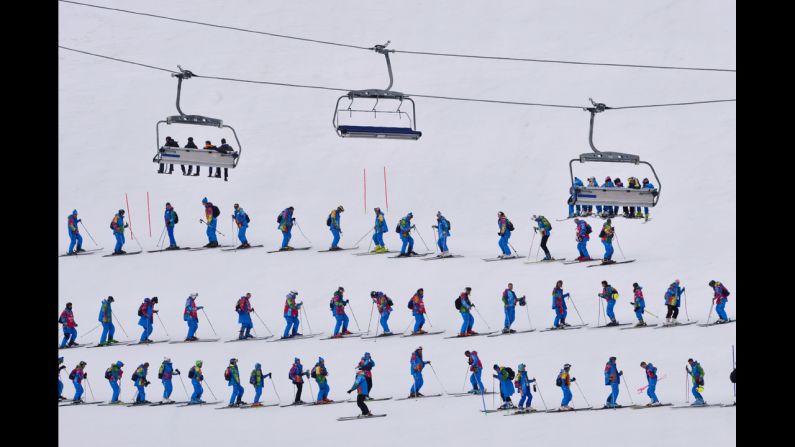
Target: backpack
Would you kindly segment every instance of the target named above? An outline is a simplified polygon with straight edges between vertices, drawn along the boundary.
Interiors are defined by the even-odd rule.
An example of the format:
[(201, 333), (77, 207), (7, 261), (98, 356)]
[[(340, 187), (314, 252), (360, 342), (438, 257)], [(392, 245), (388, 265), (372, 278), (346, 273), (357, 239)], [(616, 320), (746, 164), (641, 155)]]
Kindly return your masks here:
[(451, 229), (451, 224), (449, 220), (447, 220), (447, 231), (450, 231)]
[(401, 229), (400, 220), (396, 226), (395, 231), (396, 233), (400, 233), (401, 231)]
[(606, 236), (606, 231), (605, 233), (604, 228), (600, 231), (599, 236), (601, 238)]
[(590, 234), (592, 233), (592, 229), (590, 225), (586, 222), (585, 223), (585, 232), (586, 234)]
[(611, 296), (612, 299), (617, 300), (619, 295), (619, 291), (618, 293), (617, 289), (613, 288), (613, 292)]
[(514, 231), (514, 226), (510, 220), (506, 220), (506, 227), (508, 231)]
[(174, 222), (175, 224), (179, 222), (179, 219), (177, 214), (176, 211), (172, 211), (174, 218)]
[(408, 306), (408, 308), (413, 310), (414, 306), (414, 304), (413, 299), (410, 299), (407, 306)]
[(251, 220), (248, 214), (244, 215), (246, 216), (246, 222), (249, 223), (251, 222)]
[(231, 371), (230, 367), (227, 367), (224, 373), (224, 379), (228, 381), (232, 380), (231, 379)]
[(561, 387), (562, 387), (563, 383), (562, 379), (558, 376), (556, 380), (556, 386)]
[(255, 372), (252, 372), (251, 376), (250, 377), (250, 384), (254, 385), (256, 381), (256, 377)]
[(195, 371), (195, 367), (191, 367), (188, 373), (188, 378), (192, 379), (194, 378), (196, 374)]
[(111, 230), (115, 230), (113, 224), (114, 224), (113, 219), (109, 225), (109, 227)]
[(318, 368), (313, 368), (310, 374), (311, 377), (313, 378), (317, 378), (316, 369)]
[(112, 379), (112, 374), (111, 369), (110, 367), (106, 369), (105, 374), (105, 379), (109, 379), (108, 380)]
[(220, 211), (218, 207), (214, 205), (212, 207), (212, 214), (213, 218), (217, 218), (220, 214)]
[(69, 375), (69, 380), (74, 380), (76, 375), (75, 370), (73, 370)]
[(332, 222), (332, 220), (330, 214), (327, 218), (326, 225), (330, 227)]
[(461, 297), (460, 296), (455, 300), (454, 305), (457, 310), (460, 310), (462, 307)]
[(329, 305), (330, 309), (330, 310), (334, 311), (335, 303), (334, 304), (334, 299), (333, 297), (330, 301)]
[(282, 213), (281, 213), (277, 215), (277, 220), (276, 218), (277, 223), (281, 224), (283, 220), (283, 218)]
[(136, 381), (140, 378), (139, 377), (136, 370), (136, 372), (133, 373), (131, 377), (131, 380), (135, 382)]
[(515, 377), (515, 373), (510, 367), (506, 367), (505, 369), (508, 374), (508, 378), (509, 380), (513, 380)]
[(729, 296), (730, 294), (730, 293), (727, 288), (724, 287), (726, 286), (722, 286), (722, 288), (721, 292), (724, 298)]
[(158, 375), (158, 379), (162, 379), (163, 377), (165, 364), (162, 364), (159, 370)]
[(145, 316), (145, 315), (147, 311), (147, 305), (146, 303), (142, 303), (139, 307), (137, 316), (141, 317)]
[(387, 295), (386, 300), (388, 306), (393, 306), (393, 302)]

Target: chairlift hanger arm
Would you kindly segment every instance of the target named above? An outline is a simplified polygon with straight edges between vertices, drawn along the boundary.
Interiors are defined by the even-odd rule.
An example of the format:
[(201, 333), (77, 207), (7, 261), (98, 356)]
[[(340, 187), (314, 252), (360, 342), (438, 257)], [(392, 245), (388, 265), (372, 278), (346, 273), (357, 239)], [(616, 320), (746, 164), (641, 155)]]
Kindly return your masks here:
[(388, 70), (389, 78), (389, 85), (383, 90), (389, 91), (393, 84), (393, 76), (389, 54), (390, 52), (394, 52), (394, 50), (387, 50), (386, 48), (392, 41), (388, 41), (383, 45), (375, 45), (372, 49), (376, 52), (384, 55), (385, 57)]
[(181, 116), (185, 116), (181, 109), (180, 105), (181, 91), (181, 87), (183, 79), (188, 79), (195, 75), (189, 70), (185, 70), (178, 64), (179, 73), (172, 73), (171, 76), (178, 78), (178, 83), (176, 101), (176, 107)]

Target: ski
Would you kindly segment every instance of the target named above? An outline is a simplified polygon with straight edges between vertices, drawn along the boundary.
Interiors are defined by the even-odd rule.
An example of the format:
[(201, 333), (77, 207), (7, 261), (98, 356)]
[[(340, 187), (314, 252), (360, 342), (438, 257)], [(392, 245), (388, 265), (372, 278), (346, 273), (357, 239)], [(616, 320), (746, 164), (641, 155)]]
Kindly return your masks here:
[(306, 402), (302, 402), (298, 403), (294, 402), (289, 404), (281, 405), (278, 407), (283, 408), (295, 406), (300, 406), (307, 405), (307, 403)]
[(229, 405), (228, 404), (223, 406), (218, 407), (214, 408), (217, 410), (236, 409), (244, 409), (250, 407), (250, 404)]
[(239, 407), (241, 409), (247, 409), (260, 408), (273, 407), (280, 406), (278, 405), (280, 404), (277, 403), (273, 404), (261, 404), (257, 405), (253, 404), (248, 405)]
[(696, 321), (681, 323), (677, 322), (676, 324), (671, 324), (663, 323), (654, 329), (670, 328), (691, 325), (697, 323), (698, 320), (694, 320)]
[(525, 258), (525, 256), (519, 256), (513, 255), (506, 257), (502, 258), (498, 257), (494, 258), (483, 258), (481, 259), (487, 262), (499, 261), (516, 259)]
[(737, 321), (735, 320), (730, 319), (724, 323), (714, 322), (712, 323), (698, 324), (699, 327), (704, 327), (720, 325), (725, 324), (734, 323)]
[(58, 349), (61, 350), (73, 349), (75, 348), (86, 347), (86, 345), (84, 344), (76, 344), (72, 346), (59, 347)]
[(531, 408), (527, 410), (519, 410), (512, 413), (504, 414), (504, 416), (522, 415), (527, 414), (542, 413), (546, 411), (542, 410), (538, 410)]
[(170, 339), (167, 339), (163, 340), (159, 340), (148, 342), (149, 343), (143, 342), (131, 342), (127, 344), (128, 346), (145, 345), (155, 344), (162, 343), (166, 343), (170, 342)]
[(388, 257), (392, 259), (401, 258), (414, 258), (423, 257), (434, 253), (432, 252), (424, 252), (426, 253), (421, 253), (410, 255), (402, 255), (390, 256)]
[(358, 249), (360, 247), (356, 246), (356, 247), (344, 248), (339, 248), (339, 246), (337, 250), (326, 249), (328, 250), (320, 250), (317, 252), (332, 252), (341, 251)]
[(126, 405), (126, 403), (122, 401), (118, 400), (120, 401), (112, 402), (104, 402), (97, 405), (98, 406), (122, 406)]
[(422, 336), (433, 335), (440, 334), (445, 332), (445, 330), (442, 330), (438, 331), (434, 331), (422, 333), (415, 334), (413, 333), (405, 334), (401, 335), (401, 338), (409, 337)]
[(734, 407), (736, 406), (736, 402), (729, 404), (721, 404), (722, 407)]
[(186, 404), (189, 402), (187, 401), (173, 401), (167, 402), (157, 401), (159, 402), (154, 402), (149, 405), (152, 406), (160, 406), (176, 404)]
[(633, 405), (631, 408), (636, 410), (641, 409), (655, 408), (660, 407), (671, 406), (674, 404), (670, 403), (664, 403), (666, 404), (653, 405), (645, 404), (647, 405), (643, 405), (637, 404), (639, 405)]
[(185, 340), (170, 341), (169, 344), (190, 343), (212, 342), (215, 342), (220, 340), (220, 338), (202, 338), (204, 339), (199, 339), (191, 341)]
[(336, 400), (338, 401), (324, 402), (312, 402), (305, 405), (309, 406), (322, 406), (335, 404), (353, 402), (349, 400)]
[(311, 248), (311, 246), (307, 246), (309, 247), (298, 247), (294, 248), (291, 250), (283, 250), (279, 249), (277, 250), (267, 251), (267, 253), (289, 252), (293, 251), (306, 250), (307, 250)]
[(305, 339), (312, 338), (318, 335), (322, 335), (322, 331), (321, 333), (317, 333), (304, 335), (300, 335), (288, 337), (284, 338), (282, 337), (272, 340), (266, 341), (269, 342), (276, 342), (293, 340), (298, 339)]
[(388, 251), (380, 252), (376, 252), (372, 251), (361, 253), (355, 253), (352, 255), (356, 256), (375, 255), (385, 254), (390, 253), (395, 253), (391, 251), (386, 250)]
[(621, 330), (638, 329), (645, 328), (649, 328), (658, 326), (658, 324), (654, 323), (656, 324), (647, 324), (643, 326), (634, 325), (630, 327), (625, 327), (621, 328)]
[(543, 260), (533, 261), (525, 261), (524, 264), (532, 264), (547, 263), (551, 263), (561, 261), (561, 262), (566, 260), (566, 258), (552, 258), (554, 259), (547, 260), (541, 259)]
[(619, 323), (621, 324), (611, 325), (604, 325), (591, 327), (588, 329), (593, 329), (606, 328), (615, 327), (630, 326), (634, 324), (632, 323)]
[(441, 256), (437, 255), (429, 258), (421, 259), (424, 261), (436, 260), (454, 258), (461, 258), (465, 256), (461, 255), (451, 255)]
[(547, 410), (544, 412), (549, 413), (566, 413), (570, 412), (583, 411), (591, 410), (594, 408), (589, 406), (590, 407), (574, 408), (571, 410), (565, 410), (555, 409)]
[(404, 400), (419, 399), (426, 398), (439, 397), (443, 395), (441, 394), (435, 394), (431, 395), (425, 395), (413, 397), (407, 397), (397, 398), (393, 400), (399, 401)]
[(492, 331), (490, 332), (480, 333), (469, 335), (463, 335), (463, 336), (458, 334), (451, 336), (444, 337), (445, 339), (458, 338), (467, 338), (488, 335), (493, 334), (497, 331)]
[(89, 255), (105, 249), (103, 248), (99, 248), (95, 249), (86, 250), (79, 252), (75, 252), (64, 254), (59, 255), (59, 257), (67, 257), (74, 256)]
[(122, 341), (115, 343), (100, 345), (99, 344), (87, 346), (87, 348), (100, 348), (118, 346), (124, 346), (129, 345), (135, 343), (131, 340), (127, 340), (129, 341)]
[(361, 339), (370, 339), (386, 337), (402, 335), (398, 333), (383, 333), (381, 334), (370, 336), (362, 336)]
[(267, 340), (273, 337), (273, 335), (269, 335), (271, 336), (257, 337), (252, 337), (240, 339), (239, 338), (235, 339), (225, 340), (224, 343), (236, 342), (251, 341)]
[(616, 405), (615, 407), (611, 407), (605, 406), (599, 408), (595, 408), (593, 409), (594, 411), (603, 410), (616, 410), (626, 408), (632, 408), (633, 406), (629, 405), (631, 406)]
[(364, 332), (360, 332), (358, 333), (354, 333), (346, 335), (344, 335), (340, 337), (330, 336), (331, 337), (320, 338), (320, 340), (342, 339), (351, 338), (355, 338), (360, 337), (365, 334)]
[(337, 418), (337, 421), (344, 421), (353, 420), (366, 419), (383, 417), (388, 416), (385, 414), (371, 414), (366, 416), (362, 415), (349, 417), (341, 417)]
[(494, 413), (504, 411), (512, 410), (516, 410), (518, 408), (514, 407), (509, 407), (505, 408), (501, 408), (486, 410), (480, 410), (480, 412), (487, 413)]
[(59, 403), (59, 407), (74, 406), (94, 405), (103, 403), (105, 401), (92, 401), (88, 402), (82, 401), (78, 403), (78, 402), (73, 401), (69, 401), (65, 403)]
[(720, 407), (723, 405), (721, 404), (705, 404), (701, 405), (688, 405), (672, 406), (671, 409), (678, 409), (697, 408), (716, 407)]
[(192, 248), (190, 247), (178, 247), (180, 248), (175, 248), (173, 249), (169, 248), (154, 250), (148, 250), (145, 252), (150, 253), (154, 253), (167, 252), (185, 250), (192, 250)]
[(576, 260), (568, 261), (564, 261), (563, 263), (564, 265), (568, 265), (581, 263), (594, 262), (598, 262), (602, 260), (598, 259), (590, 259), (581, 261), (574, 259)]
[(579, 325), (563, 326), (555, 328), (555, 327), (546, 328), (539, 331), (539, 332), (554, 331), (561, 331), (579, 329), (587, 326), (587, 324), (581, 324)]
[[(448, 394), (453, 397), (478, 396), (482, 395), (480, 393), (472, 392), (464, 392), (460, 393), (456, 393)], [(484, 392), (483, 395), (491, 395), (496, 394), (498, 393), (492, 392)]]
[(525, 333), (533, 332), (536, 330), (534, 329), (530, 329), (526, 330), (522, 330), (520, 331), (508, 332), (506, 333), (501, 331), (490, 335), (487, 336), (489, 337), (496, 337), (506, 335), (518, 334)]
[(381, 401), (390, 400), (392, 399), (391, 395), (390, 397), (378, 398), (369, 398), (369, 397), (365, 399), (365, 402)]
[(589, 268), (594, 267), (610, 265), (614, 265), (621, 264), (630, 263), (636, 261), (636, 259), (630, 259), (632, 260), (619, 261), (607, 263), (602, 263), (594, 265), (588, 265)]
[(124, 404), (124, 406), (129, 408), (132, 407), (146, 407), (150, 406), (156, 402), (144, 401), (142, 402), (129, 402)]
[(119, 253), (113, 253), (101, 256), (104, 257), (125, 256), (128, 255), (134, 255), (142, 253), (142, 250), (138, 250), (140, 251), (131, 252)]
[(253, 245), (248, 247), (242, 248), (234, 247), (236, 248), (224, 248), (220, 251), (239, 251), (256, 248), (261, 248), (265, 246), (261, 244), (257, 245)]
[(206, 402), (196, 403), (188, 402), (183, 404), (179, 404), (175, 406), (177, 407), (200, 406), (209, 405), (215, 405), (223, 402), (221, 401), (215, 401), (211, 402)]
[(231, 245), (222, 245), (218, 245), (213, 247), (207, 247), (203, 246), (201, 247), (191, 248), (188, 250), (192, 251), (196, 251), (209, 250), (221, 248), (228, 248), (233, 246)]

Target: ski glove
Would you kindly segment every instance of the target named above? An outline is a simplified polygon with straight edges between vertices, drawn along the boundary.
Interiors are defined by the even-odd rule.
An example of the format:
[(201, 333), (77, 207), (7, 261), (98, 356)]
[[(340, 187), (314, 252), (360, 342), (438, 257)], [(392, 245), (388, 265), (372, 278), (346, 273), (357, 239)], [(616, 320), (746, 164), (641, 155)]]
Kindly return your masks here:
[(347, 393), (349, 394), (354, 390), (348, 390)]
[(180, 375), (182, 373), (178, 370), (180, 369), (175, 369), (174, 373), (172, 374), (176, 375)]
[(83, 377), (87, 379), (87, 373), (83, 373)]

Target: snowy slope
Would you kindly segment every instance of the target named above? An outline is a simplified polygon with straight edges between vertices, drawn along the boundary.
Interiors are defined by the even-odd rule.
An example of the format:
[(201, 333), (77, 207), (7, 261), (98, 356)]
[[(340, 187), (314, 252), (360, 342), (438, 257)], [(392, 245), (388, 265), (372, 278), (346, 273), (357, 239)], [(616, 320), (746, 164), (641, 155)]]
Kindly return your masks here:
[[(724, 211), (736, 205), (735, 104), (608, 111), (597, 117), (596, 147), (634, 153), (653, 163), (663, 182), (662, 197), (650, 223), (615, 221), (621, 248), (633, 264), (591, 269), (578, 265), (525, 265), (518, 261), (484, 263), (480, 258), (498, 255), (496, 212), (502, 209), (518, 227), (510, 242), (525, 256), (531, 240), (530, 215), (544, 213), (554, 226), (549, 246), (555, 256), (576, 257), (573, 222), (554, 222), (566, 213), (569, 160), (588, 150), (588, 113), (578, 110), (463, 103), (417, 98), (418, 129), (425, 135), (417, 142), (338, 139), (330, 124), (337, 93), (195, 79), (184, 83), (182, 110), (217, 117), (236, 127), (244, 153), (228, 184), (208, 177), (156, 176), (154, 123), (174, 113), (175, 80), (165, 73), (59, 51), (59, 226), (75, 207), (94, 238), (109, 252), (114, 242), (107, 224), (128, 196), (133, 229), (144, 248), (153, 249), (160, 233), (163, 203), (170, 201), (180, 214), (177, 242), (190, 247), (204, 243), (202, 196), (221, 207), (220, 242), (233, 243), (232, 203), (239, 203), (252, 216), (249, 241), (275, 247), (281, 240), (274, 217), (289, 204), (314, 249), (325, 249), (331, 240), (324, 221), (331, 208), (344, 204), (342, 246), (349, 246), (372, 226), (372, 206), (385, 207), (382, 170), (388, 168), (389, 226), (409, 210), (429, 247), (437, 209), (453, 222), (449, 248), (465, 258), (428, 262), (343, 253), (178, 252), (109, 259), (94, 255), (59, 261), (59, 303), (73, 302), (81, 335), (94, 327), (101, 298), (115, 296), (114, 310), (131, 339), (140, 335), (135, 312), (144, 296), (160, 297), (160, 314), (173, 340), (187, 331), (180, 315), (185, 297), (195, 290), (222, 339), (237, 335), (236, 298), (250, 290), (253, 304), (272, 331), (281, 332), (284, 293), (297, 288), (306, 304), (312, 329), (329, 334), (334, 327), (327, 305), (332, 292), (343, 284), (360, 326), (368, 326), (369, 290), (384, 290), (397, 304), (389, 324), (398, 332), (412, 321), (405, 302), (422, 286), (433, 328), (456, 332), (461, 321), (451, 302), (465, 286), (473, 287), (473, 299), (488, 324), (496, 330), (503, 320), (499, 296), (509, 280), (530, 299), (528, 310), (534, 328), (551, 325), (550, 292), (556, 279), (564, 280), (586, 322), (595, 323), (600, 280), (609, 280), (622, 294), (616, 309), (619, 320), (631, 321), (631, 283), (642, 284), (650, 311), (662, 317), (664, 288), (676, 277), (689, 289), (689, 317), (705, 321), (710, 305), (709, 279), (724, 281), (731, 291), (728, 315), (736, 318), (736, 224)], [(393, 2), (253, 1), (97, 2), (97, 4), (365, 46), (388, 41), (397, 49), (648, 64), (735, 67), (735, 7), (724, 2), (578, 2), (504, 1), (485, 9), (477, 3), (404, 1), (396, 11)], [(460, 392), (466, 365), (465, 348), (480, 352), (489, 389), (489, 366), (527, 364), (549, 407), (561, 402), (553, 378), (567, 361), (590, 403), (599, 406), (607, 394), (601, 370), (610, 355), (616, 355), (631, 389), (646, 385), (639, 361), (651, 361), (668, 377), (657, 386), (661, 401), (684, 403), (684, 363), (689, 356), (700, 360), (706, 371), (707, 402), (730, 402), (733, 397), (728, 377), (737, 326), (625, 331), (607, 329), (454, 340), (440, 338), (322, 341), (147, 346), (64, 351), (68, 368), (85, 359), (97, 399), (111, 398), (101, 373), (112, 361), (124, 360), (123, 399), (134, 396), (129, 376), (139, 363), (150, 361), (150, 400), (162, 392), (155, 370), (165, 354), (183, 371), (201, 357), (209, 384), (220, 400), (230, 396), (221, 374), (230, 357), (238, 357), (245, 378), (256, 361), (272, 372), (282, 401), (292, 396), (287, 372), (294, 356), (310, 367), (322, 355), (330, 372), (331, 399), (347, 398), (357, 360), (368, 350), (376, 361), (373, 396), (404, 396), (411, 386), (408, 361), (412, 350), (421, 344), (448, 392)], [(642, 439), (652, 445), (709, 440), (722, 445), (734, 444), (735, 409), (621, 411), (531, 415), (521, 419), (479, 414), (480, 402), (474, 397), (375, 402), (369, 407), (387, 418), (338, 424), (334, 418), (359, 412), (354, 403), (326, 407), (217, 412), (208, 408), (60, 408), (62, 445), (97, 445), (112, 435), (121, 447), (141, 442), (137, 416), (145, 418), (150, 437), (177, 445), (259, 441), (272, 445), (323, 439), (335, 446), (356, 437), (394, 446), (408, 441), (391, 435), (400, 427), (412, 427), (411, 440), (420, 444), (531, 441), (625, 445)], [(172, 69), (178, 64), (199, 74), (360, 89), (387, 86), (383, 56), (358, 50), (310, 44), (109, 12), (61, 3), (59, 44)], [(581, 105), (590, 97), (614, 106), (735, 97), (735, 74), (665, 71), (483, 61), (394, 54), (395, 90), (411, 93)], [(574, 166), (578, 176), (650, 176), (644, 167)], [(199, 142), (228, 135), (168, 131), (183, 145), (190, 134)], [(433, 372), (426, 368), (424, 393), (442, 392)], [(146, 192), (152, 207), (152, 238), (147, 227)], [(367, 211), (363, 205), (362, 170), (367, 169)], [(603, 252), (595, 236), (588, 246), (594, 256)], [(69, 241), (64, 227), (57, 252), (64, 252)], [(388, 233), (387, 246), (399, 249), (397, 234)], [(198, 336), (213, 335), (203, 317)], [(530, 324), (520, 307), (516, 328)], [(264, 391), (265, 401), (276, 399), (269, 385)], [(486, 330), (483, 319), (476, 314), (476, 330)], [(301, 234), (294, 231), (294, 245), (305, 245)], [(175, 384), (175, 398), (184, 399), (182, 386)], [(80, 341), (98, 341), (98, 330)], [(575, 406), (585, 404), (575, 388)], [(629, 403), (625, 386), (618, 400)], [(153, 338), (166, 336), (158, 324)], [(138, 247), (128, 236), (127, 250)], [(632, 400), (647, 401), (632, 390)], [(254, 397), (249, 386), (243, 400)]]

